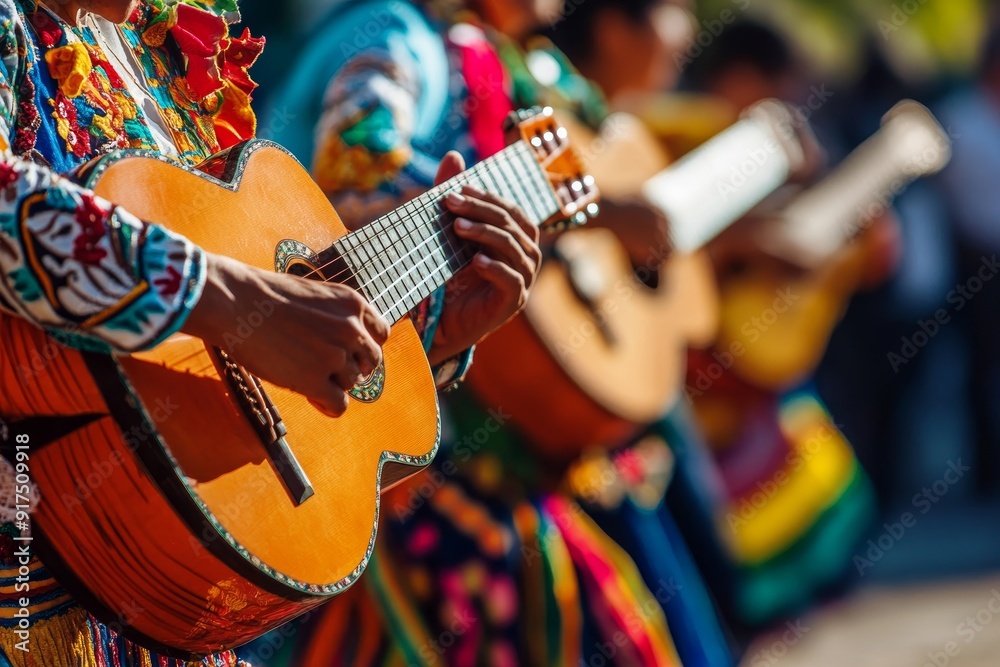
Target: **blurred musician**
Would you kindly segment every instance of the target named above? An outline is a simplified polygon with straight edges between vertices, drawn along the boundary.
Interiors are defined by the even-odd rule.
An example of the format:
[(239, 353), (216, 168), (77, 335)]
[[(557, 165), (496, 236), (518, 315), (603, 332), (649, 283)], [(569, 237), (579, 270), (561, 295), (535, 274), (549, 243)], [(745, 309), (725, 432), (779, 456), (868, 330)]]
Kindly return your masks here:
[[(728, 600), (732, 623), (741, 634), (787, 613), (798, 613), (823, 592), (837, 585), (852, 564), (852, 557), (874, 513), (874, 500), (869, 482), (853, 452), (806, 381), (814, 369), (805, 369), (789, 385), (776, 382), (770, 373), (755, 377), (751, 372), (734, 373), (732, 351), (724, 347), (691, 353), (687, 389), (700, 425), (712, 449), (727, 494), (715, 508), (721, 538), (738, 572), (729, 591), (715, 591)], [(731, 105), (733, 111), (766, 97), (780, 97), (814, 113), (822, 104), (794, 52), (774, 30), (762, 25), (741, 22), (725, 30), (692, 68), (694, 85)], [(773, 297), (783, 286), (791, 303), (775, 306), (776, 313), (755, 313), (743, 326), (744, 354), (761, 360), (757, 367), (766, 368), (774, 339), (765, 336), (767, 327), (789, 326), (790, 318), (780, 319), (785, 307), (796, 308), (805, 295), (798, 290), (813, 285), (802, 271), (766, 254), (756, 242), (752, 221), (723, 234), (710, 248), (720, 280), (723, 313), (746, 313), (739, 299), (748, 292), (748, 282), (767, 274), (766, 288)], [(897, 260), (897, 233), (894, 219), (887, 214), (871, 222), (846, 254), (837, 255), (836, 264), (815, 270), (834, 285), (873, 286), (886, 278)], [(814, 345), (812, 337), (825, 342), (830, 332), (803, 327), (791, 337), (803, 345)], [(831, 296), (829, 309), (839, 309), (840, 302)], [(829, 317), (835, 323), (838, 310)]]

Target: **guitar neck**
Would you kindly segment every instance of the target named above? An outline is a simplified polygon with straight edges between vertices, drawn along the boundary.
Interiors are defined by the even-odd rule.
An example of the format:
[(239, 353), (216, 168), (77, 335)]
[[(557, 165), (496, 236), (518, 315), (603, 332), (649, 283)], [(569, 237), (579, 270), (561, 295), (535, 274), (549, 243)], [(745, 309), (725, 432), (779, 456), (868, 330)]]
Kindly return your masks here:
[(842, 249), (856, 233), (875, 217), (886, 211), (895, 197), (913, 181), (942, 169), (950, 158), (950, 140), (931, 114), (923, 107), (913, 102), (903, 102), (891, 111), (880, 130), (849, 155), (837, 168), (819, 184), (801, 194), (786, 207), (776, 225), (767, 229), (767, 237), (762, 241), (768, 251), (808, 268), (820, 266)]
[(729, 226), (741, 218), (785, 183), (795, 164), (802, 159), (801, 146), (794, 141), (781, 140), (782, 128), (792, 128), (792, 120), (787, 108), (769, 100), (753, 108), (746, 117), (687, 155), (646, 183), (643, 191), (647, 198), (664, 212), (670, 221), (673, 245), (679, 252), (688, 253), (698, 250)]
[(547, 177), (532, 150), (524, 141), (518, 141), (499, 153), (336, 242), (333, 248), (346, 262), (365, 297), (393, 324), (398, 321), (471, 262), (477, 250), (456, 235), (453, 229), (454, 216), (443, 208), (442, 199), (467, 184), (500, 196), (516, 204), (534, 224), (540, 225), (560, 213), (561, 208), (548, 184)]

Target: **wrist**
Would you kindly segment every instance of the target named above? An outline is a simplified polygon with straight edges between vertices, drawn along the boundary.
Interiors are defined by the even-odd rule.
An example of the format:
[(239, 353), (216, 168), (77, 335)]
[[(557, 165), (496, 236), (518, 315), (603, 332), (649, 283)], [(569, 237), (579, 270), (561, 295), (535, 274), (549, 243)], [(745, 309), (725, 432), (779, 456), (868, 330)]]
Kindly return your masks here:
[(239, 282), (233, 279), (235, 260), (206, 252), (206, 280), (200, 297), (181, 331), (210, 343), (221, 345), (226, 331), (231, 329), (231, 324), (237, 320), (237, 296), (232, 288)]

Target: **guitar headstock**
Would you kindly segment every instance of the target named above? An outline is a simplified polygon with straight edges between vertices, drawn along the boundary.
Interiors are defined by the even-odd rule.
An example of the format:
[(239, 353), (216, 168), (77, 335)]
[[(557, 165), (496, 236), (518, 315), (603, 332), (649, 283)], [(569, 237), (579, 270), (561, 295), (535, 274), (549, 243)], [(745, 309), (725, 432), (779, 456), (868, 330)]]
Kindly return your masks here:
[(573, 146), (568, 130), (559, 123), (551, 107), (515, 111), (510, 120), (510, 126), (531, 149), (547, 178), (547, 182), (560, 208), (560, 212), (542, 225), (543, 229), (559, 228), (564, 225), (580, 227), (599, 213), (598, 202), (600, 195), (594, 178), (587, 173), (581, 158)]

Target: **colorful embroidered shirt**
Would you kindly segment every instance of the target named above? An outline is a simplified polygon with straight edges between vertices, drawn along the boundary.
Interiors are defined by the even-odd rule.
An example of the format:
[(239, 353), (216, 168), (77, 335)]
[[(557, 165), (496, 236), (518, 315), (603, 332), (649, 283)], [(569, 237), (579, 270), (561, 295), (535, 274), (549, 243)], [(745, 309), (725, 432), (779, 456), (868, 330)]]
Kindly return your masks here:
[[(179, 329), (200, 294), (204, 273), (203, 255), (193, 244), (160, 227), (143, 222), (61, 178), (94, 157), (118, 149), (158, 150), (147, 118), (130, 93), (119, 64), (100, 47), (92, 27), (71, 27), (33, 0), (0, 0), (0, 135), (11, 149), (0, 167), (0, 308), (57, 334), (63, 342), (90, 349), (131, 351), (151, 347)], [(246, 72), (263, 47), (260, 40), (230, 38), (224, 13), (236, 9), (232, 1), (205, 2), (151, 0), (140, 5), (130, 21), (120, 27), (122, 38), (128, 44), (182, 159), (193, 164), (255, 132), (248, 97), (254, 86)]]

